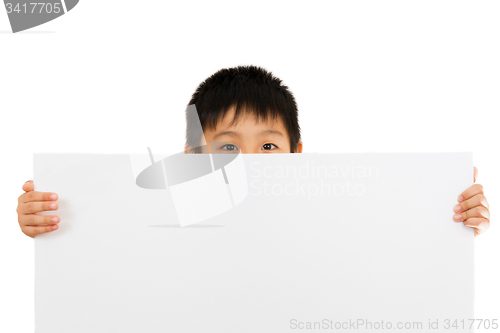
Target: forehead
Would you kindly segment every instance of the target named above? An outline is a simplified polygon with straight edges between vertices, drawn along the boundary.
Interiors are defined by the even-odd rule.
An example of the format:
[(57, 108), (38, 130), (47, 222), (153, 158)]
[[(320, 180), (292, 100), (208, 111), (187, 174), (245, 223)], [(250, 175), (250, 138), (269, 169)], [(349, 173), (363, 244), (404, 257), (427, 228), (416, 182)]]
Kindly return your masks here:
[(229, 108), (222, 118), (218, 120), (214, 129), (213, 130), (218, 132), (219, 131), (231, 129), (234, 130), (254, 130), (271, 129), (281, 131), (285, 134), (287, 134), (283, 121), (280, 116), (275, 118), (270, 115), (264, 118), (260, 117), (261, 118), (257, 117), (255, 113), (247, 110), (244, 110), (238, 114), (238, 117), (235, 117), (235, 106)]

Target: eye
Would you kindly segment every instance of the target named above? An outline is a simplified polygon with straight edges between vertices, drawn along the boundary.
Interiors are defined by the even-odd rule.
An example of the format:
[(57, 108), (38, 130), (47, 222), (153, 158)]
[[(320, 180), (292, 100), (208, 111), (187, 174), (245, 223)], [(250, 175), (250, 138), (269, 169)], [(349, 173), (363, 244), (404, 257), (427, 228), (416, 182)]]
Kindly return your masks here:
[(264, 144), (261, 149), (264, 150), (271, 150), (279, 147), (277, 147), (277, 146), (271, 143), (266, 143), (268, 144)]
[(226, 144), (220, 148), (227, 151), (237, 151), (239, 149), (236, 145), (232, 144)]

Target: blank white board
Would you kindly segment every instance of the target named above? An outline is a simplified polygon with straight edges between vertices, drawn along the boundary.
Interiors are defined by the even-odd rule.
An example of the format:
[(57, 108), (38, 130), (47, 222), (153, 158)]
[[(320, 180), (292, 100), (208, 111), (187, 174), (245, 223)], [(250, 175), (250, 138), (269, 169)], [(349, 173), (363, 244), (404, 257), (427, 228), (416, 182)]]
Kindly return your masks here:
[[(436, 332), (430, 325), (444, 326), (446, 321), (474, 319), (474, 231), (452, 220), (453, 208), (460, 193), (473, 184), (472, 153), (371, 154), (282, 154), (242, 155), (246, 177), (237, 181), (248, 188), (247, 196), (232, 208), (199, 223), (182, 227), (169, 189), (144, 189), (136, 185), (140, 155), (36, 154), (34, 158), (34, 190), (57, 192), (59, 197), (61, 223), (59, 230), (35, 237), (35, 324), (37, 333), (166, 332), (270, 333), (299, 331), (352, 330), (355, 321), (357, 331), (394, 331), (397, 325), (418, 325), (413, 330)], [(198, 163), (204, 156), (185, 155), (187, 163)], [(200, 206), (198, 201), (192, 201), (192, 210)], [(468, 325), (455, 331), (468, 332)]]

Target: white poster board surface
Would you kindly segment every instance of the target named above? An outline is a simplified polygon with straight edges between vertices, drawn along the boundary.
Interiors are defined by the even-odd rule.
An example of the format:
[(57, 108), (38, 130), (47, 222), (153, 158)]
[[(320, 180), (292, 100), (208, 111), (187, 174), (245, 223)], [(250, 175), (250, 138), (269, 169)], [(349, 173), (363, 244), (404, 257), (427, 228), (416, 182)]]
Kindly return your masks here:
[[(34, 158), (34, 190), (57, 192), (59, 197), (61, 223), (59, 230), (35, 237), (35, 324), (37, 333), (171, 332), (266, 333), (302, 331), (394, 331), (398, 326), (409, 331), (436, 332), (435, 324), (442, 330), (446, 321), (474, 319), (474, 265), (473, 230), (451, 220), (457, 196), (472, 184), (472, 153), (441, 153), (371, 154), (286, 154), (242, 155), (245, 171), (247, 191), (246, 197), (223, 212), (198, 223), (181, 227), (179, 210), (167, 185), (165, 189), (145, 189), (136, 185), (140, 155), (36, 154)], [(204, 156), (186, 155), (190, 163), (198, 163)], [(196, 210), (201, 206), (199, 200), (192, 200), (191, 209)], [(465, 327), (457, 332), (472, 331)]]

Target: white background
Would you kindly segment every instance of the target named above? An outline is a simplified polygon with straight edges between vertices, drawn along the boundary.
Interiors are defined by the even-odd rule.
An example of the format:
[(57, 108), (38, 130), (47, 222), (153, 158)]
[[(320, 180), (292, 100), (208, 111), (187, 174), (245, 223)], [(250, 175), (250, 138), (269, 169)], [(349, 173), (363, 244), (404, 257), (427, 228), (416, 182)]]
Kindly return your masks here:
[[(34, 332), (34, 241), (20, 231), (15, 211), (22, 184), (32, 177), (32, 153), (37, 152), (95, 152), (112, 153), (145, 152), (148, 145), (156, 151), (181, 151), (184, 143), (184, 110), (198, 84), (220, 68), (251, 64), (262, 66), (281, 78), (295, 95), (299, 108), (305, 152), (423, 152), (472, 151), (491, 209), (492, 226), (486, 234), (476, 238), (476, 318), (500, 319), (500, 272), (498, 265), (500, 242), (496, 217), (499, 198), (498, 113), (500, 109), (500, 3), (493, 1), (470, 2), (458, 1), (270, 1), (236, 2), (96, 1), (83, 0), (72, 11), (56, 20), (23, 33), (11, 34), (7, 14), (0, 8), (0, 139), (2, 151), (0, 211), (3, 215), (0, 236), (0, 332)], [(426, 209), (416, 202), (410, 214), (426, 215)]]

